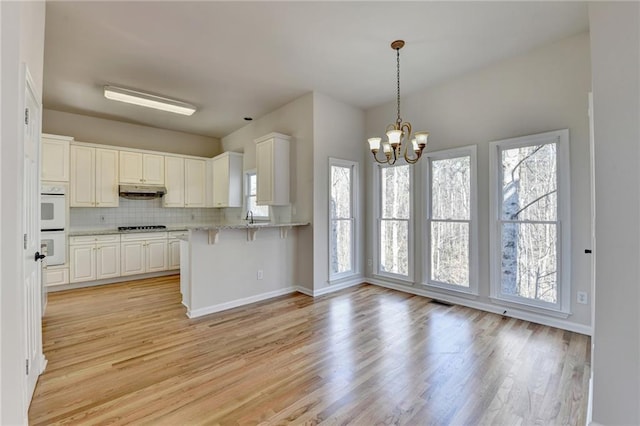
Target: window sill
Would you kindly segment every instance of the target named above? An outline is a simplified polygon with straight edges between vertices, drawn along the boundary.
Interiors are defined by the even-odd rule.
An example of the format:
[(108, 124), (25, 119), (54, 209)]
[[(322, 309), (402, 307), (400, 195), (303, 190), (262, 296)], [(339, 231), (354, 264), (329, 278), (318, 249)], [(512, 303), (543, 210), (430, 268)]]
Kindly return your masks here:
[(491, 302), (497, 305), (533, 312), (538, 314), (547, 315), (547, 316), (565, 319), (572, 315), (571, 311), (558, 310), (534, 305), (521, 302), (517, 302), (500, 298), (493, 296), (490, 297)]
[(354, 279), (356, 277), (360, 277), (361, 275), (357, 272), (351, 272), (347, 274), (342, 274), (338, 276), (334, 277), (330, 277), (328, 281), (326, 282), (330, 285), (335, 285), (344, 283)]
[(372, 277), (394, 282), (399, 282), (403, 284), (414, 286), (416, 284), (412, 278), (410, 277), (399, 275), (387, 273), (375, 273), (371, 275), (374, 276)]
[(422, 286), (427, 289), (444, 293), (457, 296), (475, 300), (479, 297), (478, 292), (471, 289), (466, 288), (462, 287), (458, 288), (452, 286), (435, 284), (433, 283), (421, 283)]

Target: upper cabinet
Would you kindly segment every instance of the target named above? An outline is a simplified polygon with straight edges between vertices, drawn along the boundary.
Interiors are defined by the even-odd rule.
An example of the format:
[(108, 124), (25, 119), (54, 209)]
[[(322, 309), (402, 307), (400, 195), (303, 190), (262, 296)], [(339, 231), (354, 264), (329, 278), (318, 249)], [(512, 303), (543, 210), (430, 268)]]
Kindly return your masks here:
[(45, 181), (62, 182), (69, 182), (69, 145), (73, 138), (71, 137), (43, 134), (41, 142), (41, 180)]
[(256, 146), (256, 160), (257, 192), (256, 203), (259, 205), (285, 205), (289, 204), (290, 181), (289, 172), (289, 146), (291, 137), (280, 133), (272, 133), (255, 140)]
[(213, 207), (242, 207), (242, 185), (243, 163), (243, 154), (231, 152), (226, 152), (213, 158), (212, 162), (213, 176)]
[(119, 206), (118, 183), (118, 150), (103, 149), (77, 145), (71, 145), (70, 150), (70, 192), (69, 203), (70, 207), (115, 207)]
[(124, 151), (120, 151), (120, 162), (119, 179), (120, 183), (139, 184), (150, 184), (165, 185), (165, 167), (164, 163), (165, 157), (161, 155)]
[(187, 207), (191, 208), (200, 207), (205, 207), (206, 201), (206, 184), (205, 180), (206, 170), (206, 160), (194, 159), (169, 156), (165, 156), (165, 176), (167, 193), (163, 198), (165, 207)]

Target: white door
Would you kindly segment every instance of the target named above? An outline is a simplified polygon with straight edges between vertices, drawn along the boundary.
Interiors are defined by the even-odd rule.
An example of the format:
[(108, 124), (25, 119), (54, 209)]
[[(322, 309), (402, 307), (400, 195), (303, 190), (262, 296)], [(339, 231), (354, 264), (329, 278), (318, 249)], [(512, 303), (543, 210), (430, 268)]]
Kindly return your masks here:
[(96, 248), (95, 244), (91, 244), (87, 245), (78, 245), (69, 247), (70, 257), (70, 283), (78, 282), (91, 281), (96, 279), (96, 258), (95, 254)]
[(185, 185), (185, 164), (183, 158), (167, 156), (165, 159), (165, 173), (166, 181), (165, 186), (167, 191), (165, 196), (163, 198), (164, 207), (184, 207), (185, 195), (184, 197)]
[(143, 183), (148, 184), (155, 184), (162, 185), (165, 183), (164, 172), (164, 156), (160, 155), (148, 154), (143, 154)]
[(120, 264), (121, 260), (120, 253), (120, 243), (115, 244), (97, 245), (96, 260), (96, 279), (102, 279), (118, 277), (120, 276)]
[(180, 268), (180, 240), (175, 239), (168, 242), (168, 254), (169, 256), (168, 267), (167, 269), (171, 270)]
[(23, 212), (22, 225), (23, 237), (24, 305), (25, 325), (25, 347), (26, 401), (30, 401), (34, 391), (38, 377), (43, 367), (44, 358), (42, 354), (41, 310), (43, 293), (43, 285), (41, 280), (40, 243), (40, 234), (39, 230), (40, 214), (39, 200), (40, 196), (40, 183), (39, 156), (40, 150), (41, 110), (31, 77), (25, 66), (24, 71), (24, 86), (25, 90), (23, 148)]
[(95, 199), (97, 207), (119, 207), (118, 169), (118, 162), (119, 158), (118, 151), (106, 149), (96, 149), (95, 154)]
[(70, 207), (95, 207), (95, 149), (76, 145), (70, 146), (70, 194), (69, 203)]
[(122, 242), (121, 247), (121, 275), (127, 275), (140, 274), (145, 272), (145, 249), (144, 242), (140, 241), (136, 241), (132, 242)]
[(167, 241), (163, 239), (164, 240), (151, 240), (146, 242), (146, 272), (152, 272), (163, 271), (167, 269)]
[(223, 207), (228, 205), (229, 195), (228, 196), (229, 188), (229, 161), (227, 156), (213, 161), (213, 201), (214, 207)]
[(256, 200), (257, 204), (271, 204), (273, 201), (273, 195), (274, 191), (273, 186), (273, 160), (274, 140), (273, 139), (256, 144), (256, 160), (257, 182), (257, 195)]
[(142, 183), (143, 164), (142, 157), (143, 157), (141, 153), (123, 151), (119, 151), (119, 183), (128, 183), (137, 184)]
[(205, 185), (206, 163), (204, 160), (190, 159), (185, 159), (185, 207), (205, 207), (205, 198), (206, 200)]

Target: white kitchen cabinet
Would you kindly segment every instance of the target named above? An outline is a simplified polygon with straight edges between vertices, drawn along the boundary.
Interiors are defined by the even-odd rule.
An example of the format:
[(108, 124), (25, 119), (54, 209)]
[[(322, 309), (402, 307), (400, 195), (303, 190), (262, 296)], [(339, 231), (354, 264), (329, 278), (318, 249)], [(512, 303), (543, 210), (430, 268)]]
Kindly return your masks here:
[(243, 163), (243, 154), (230, 152), (226, 152), (213, 158), (213, 207), (242, 207), (242, 185)]
[(167, 269), (171, 270), (180, 269), (180, 242), (181, 240), (177, 237), (184, 237), (188, 235), (188, 231), (172, 231), (168, 233), (168, 262)]
[(73, 283), (111, 278), (120, 276), (120, 235), (107, 235), (71, 237), (69, 240), (70, 262), (70, 273), (69, 282)]
[(118, 151), (114, 150), (95, 148), (73, 144), (70, 148), (70, 196), (69, 201), (70, 207), (115, 207), (119, 206), (118, 185)]
[(165, 176), (166, 180), (165, 185), (167, 191), (163, 198), (163, 203), (164, 207), (185, 207), (185, 162), (184, 158), (179, 157), (165, 156)]
[(69, 145), (73, 138), (71, 137), (43, 134), (41, 141), (41, 181), (69, 182), (70, 155), (69, 152)]
[(153, 233), (141, 233), (125, 234), (121, 236), (121, 275), (131, 275), (152, 272), (163, 271), (167, 269), (167, 232), (155, 232)]
[(185, 159), (185, 179), (185, 207), (193, 208), (198, 207), (205, 207), (206, 203), (206, 187), (205, 183), (206, 175), (206, 160), (190, 159)]
[(44, 269), (45, 279), (45, 286), (49, 287), (50, 286), (63, 285), (69, 283), (69, 267), (59, 267), (55, 266), (49, 267), (49, 266)]
[(165, 185), (165, 168), (164, 163), (165, 157), (161, 155), (127, 151), (119, 151), (120, 166), (119, 173), (119, 182), (133, 184), (150, 184)]
[(257, 192), (256, 203), (259, 205), (285, 205), (289, 204), (290, 196), (290, 143), (291, 137), (280, 133), (272, 133), (255, 140), (256, 146), (256, 162)]
[(214, 207), (213, 200), (213, 159), (207, 159), (205, 167), (205, 207)]
[(177, 207), (198, 208), (206, 206), (206, 160), (195, 159), (167, 156), (165, 159), (165, 175), (167, 192), (163, 198), (163, 203), (164, 207)]

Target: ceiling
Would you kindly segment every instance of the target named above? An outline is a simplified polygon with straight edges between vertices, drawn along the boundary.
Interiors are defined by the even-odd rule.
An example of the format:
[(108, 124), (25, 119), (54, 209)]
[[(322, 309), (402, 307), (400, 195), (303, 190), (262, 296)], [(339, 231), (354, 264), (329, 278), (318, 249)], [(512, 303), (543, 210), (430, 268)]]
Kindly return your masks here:
[[(395, 53), (390, 47), (390, 41), (403, 38), (407, 44), (401, 51), (401, 75), (402, 93), (412, 92), (542, 45), (588, 30), (587, 5), (583, 2), (150, 2), (79, 2), (47, 1), (43, 103), (45, 108), (94, 116), (220, 138), (245, 125), (244, 116), (257, 118), (311, 91), (318, 91), (349, 104), (365, 109), (395, 99), (396, 81)], [(102, 87), (107, 84), (131, 88), (198, 105), (198, 111), (190, 118), (104, 99)]]

